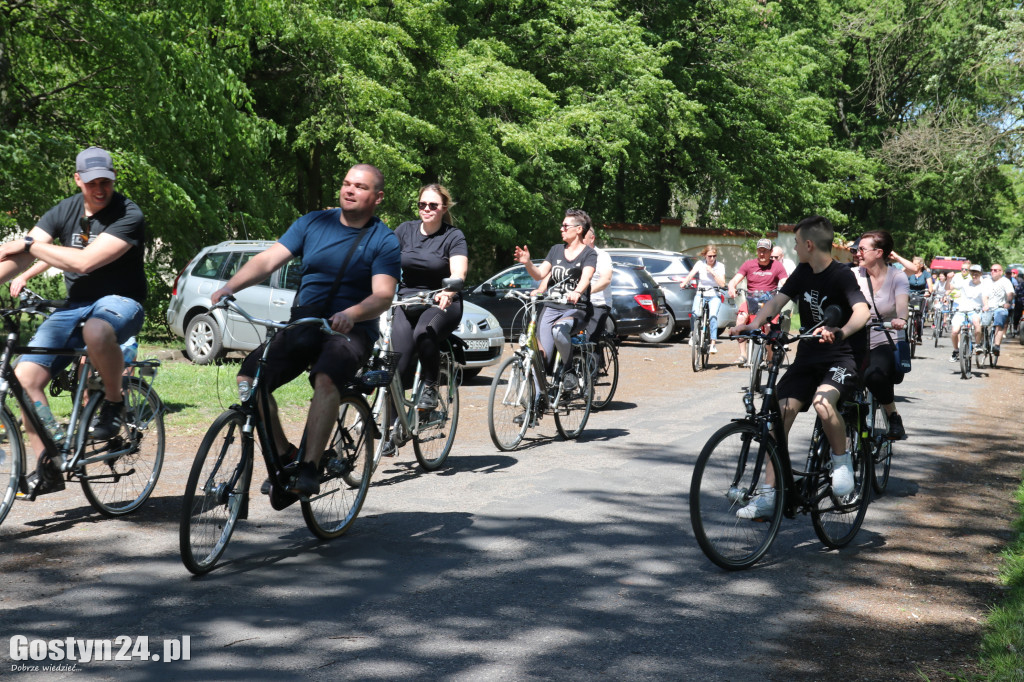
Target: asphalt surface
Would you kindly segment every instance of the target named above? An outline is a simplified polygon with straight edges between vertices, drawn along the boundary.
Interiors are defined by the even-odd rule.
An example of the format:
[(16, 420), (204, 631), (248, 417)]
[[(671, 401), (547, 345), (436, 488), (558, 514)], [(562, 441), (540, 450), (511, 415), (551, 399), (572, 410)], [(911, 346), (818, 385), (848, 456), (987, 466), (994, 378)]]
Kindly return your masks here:
[[(709, 435), (742, 412), (741, 395), (747, 371), (725, 364), (736, 352), (725, 342), (709, 371), (692, 373), (688, 346), (627, 344), (621, 350), (622, 376), (612, 406), (593, 415), (579, 442), (562, 442), (547, 416), (515, 453), (499, 453), (490, 442), (485, 421), (490, 371), (462, 388), (461, 425), (447, 469), (429, 475), (418, 470), (410, 445), (380, 467), (359, 520), (348, 534), (329, 543), (316, 540), (305, 527), (298, 505), (275, 513), (257, 491), (262, 476), (254, 476), (253, 504), (215, 572), (193, 579), (178, 557), (178, 513), (195, 443), (170, 436), (166, 466), (151, 503), (129, 519), (103, 520), (74, 487), (31, 503), (18, 502), (0, 530), (0, 634), (0, 675), (16, 675), (18, 665), (76, 664), (75, 672), (35, 673), (32, 679), (258, 679), (589, 680), (768, 679), (771, 660), (787, 648), (787, 632), (812, 624), (819, 609), (851, 607), (844, 599), (843, 565), (884, 549), (887, 529), (900, 522), (900, 508), (939, 468), (931, 453), (955, 441), (958, 412), (949, 410), (949, 397), (973, 406), (985, 403), (985, 370), (964, 382), (948, 362), (948, 339), (940, 349), (924, 347), (902, 387), (900, 408), (912, 440), (897, 446), (888, 495), (873, 502), (858, 538), (841, 552), (823, 550), (807, 516), (786, 522), (769, 555), (751, 571), (724, 573), (704, 558), (689, 529), (688, 490), (692, 465)], [(164, 656), (163, 641), (189, 637), (190, 661), (14, 661), (18, 640), (114, 639), (148, 637), (150, 651)], [(804, 416), (794, 431), (794, 452), (798, 452), (812, 420)], [(807, 652), (808, 657), (836, 655), (838, 651)]]

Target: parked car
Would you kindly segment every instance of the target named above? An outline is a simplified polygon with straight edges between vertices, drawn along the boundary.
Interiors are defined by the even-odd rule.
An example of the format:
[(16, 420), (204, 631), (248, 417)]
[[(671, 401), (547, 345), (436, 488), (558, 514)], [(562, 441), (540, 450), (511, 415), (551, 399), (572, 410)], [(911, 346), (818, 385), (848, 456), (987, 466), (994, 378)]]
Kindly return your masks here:
[[(619, 265), (614, 267), (611, 285), (605, 290), (611, 294), (611, 317), (615, 325), (615, 333), (620, 337), (648, 332), (666, 323), (668, 316), (662, 291), (655, 281), (641, 266)], [(500, 324), (506, 339), (513, 341), (523, 332), (525, 323), (522, 304), (518, 300), (503, 297), (509, 290), (516, 289), (528, 291), (538, 286), (520, 263), (500, 272), (470, 290), (465, 296), (466, 300), (485, 308), (495, 316)]]
[[(179, 273), (174, 282), (167, 314), (167, 322), (172, 332), (185, 339), (185, 353), (195, 364), (207, 364), (221, 358), (229, 350), (249, 351), (259, 346), (265, 338), (265, 328), (252, 325), (237, 314), (220, 309), (211, 312), (211, 296), (253, 256), (275, 242), (246, 240), (242, 241), (228, 241), (202, 249)], [(301, 259), (293, 259), (274, 272), (267, 280), (238, 292), (235, 296), (243, 308), (255, 317), (283, 321), (287, 320), (301, 279)], [(504, 338), (497, 320), (485, 310), (464, 301), (463, 319), (455, 334), (467, 344), (463, 377), (472, 377), (483, 368), (498, 363), (502, 354)]]
[[(613, 263), (626, 263), (643, 266), (660, 286), (664, 293), (670, 319), (663, 325), (654, 330), (640, 335), (645, 342), (658, 343), (665, 342), (675, 334), (689, 333), (690, 325), (690, 318), (695, 290), (691, 288), (680, 289), (680, 285), (696, 262), (692, 257), (678, 252), (648, 249), (620, 248), (608, 248), (604, 250), (611, 256)], [(720, 309), (717, 322), (720, 330), (735, 323), (737, 302), (726, 296)], [(727, 272), (726, 279), (730, 278), (731, 274)]]

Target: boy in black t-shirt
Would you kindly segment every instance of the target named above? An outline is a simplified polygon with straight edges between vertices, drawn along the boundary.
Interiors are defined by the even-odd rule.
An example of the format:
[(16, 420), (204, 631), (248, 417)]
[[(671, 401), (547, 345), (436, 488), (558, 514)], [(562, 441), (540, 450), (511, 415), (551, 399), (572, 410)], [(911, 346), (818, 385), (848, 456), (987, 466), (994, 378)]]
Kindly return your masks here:
[[(862, 330), (870, 316), (870, 310), (851, 270), (831, 258), (834, 229), (825, 217), (811, 216), (796, 224), (796, 250), (800, 263), (775, 297), (766, 303), (750, 323), (733, 327), (733, 334), (758, 328), (774, 317), (791, 300), (797, 300), (802, 324), (809, 327), (823, 320), (825, 308), (834, 305), (839, 308), (842, 327), (824, 326), (815, 331), (820, 338), (800, 340), (795, 358), (788, 371), (779, 381), (776, 391), (782, 412), (784, 432), (787, 437), (797, 414), (812, 405), (820, 418), (832, 451), (832, 488), (841, 497), (853, 491), (852, 458), (847, 448), (844, 420), (836, 408), (840, 399), (849, 395), (855, 389), (858, 364), (866, 338)], [(774, 482), (769, 469), (762, 493), (754, 497), (750, 504), (736, 512), (740, 518), (757, 518), (771, 511), (774, 505)]]

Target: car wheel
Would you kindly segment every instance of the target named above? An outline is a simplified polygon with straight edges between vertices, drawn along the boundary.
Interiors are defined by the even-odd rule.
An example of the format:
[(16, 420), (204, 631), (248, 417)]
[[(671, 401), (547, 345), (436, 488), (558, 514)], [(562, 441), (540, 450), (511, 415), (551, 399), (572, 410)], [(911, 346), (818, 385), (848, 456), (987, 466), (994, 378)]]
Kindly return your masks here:
[(193, 363), (201, 365), (210, 364), (224, 355), (221, 332), (215, 320), (207, 314), (201, 314), (195, 316), (188, 324), (185, 334), (185, 353)]
[(675, 333), (675, 319), (670, 311), (668, 314), (668, 320), (666, 324), (651, 331), (642, 333), (639, 335), (642, 341), (649, 343), (664, 343)]

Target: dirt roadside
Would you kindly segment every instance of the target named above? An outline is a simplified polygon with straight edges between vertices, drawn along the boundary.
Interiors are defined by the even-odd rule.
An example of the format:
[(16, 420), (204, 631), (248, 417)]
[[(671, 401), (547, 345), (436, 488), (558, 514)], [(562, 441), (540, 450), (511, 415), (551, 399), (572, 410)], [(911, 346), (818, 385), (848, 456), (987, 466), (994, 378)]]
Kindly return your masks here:
[[(991, 398), (986, 408), (957, 406), (951, 395), (949, 432), (958, 434), (957, 444), (934, 454), (942, 461), (940, 473), (900, 507), (902, 522), (895, 532), (886, 534), (884, 548), (843, 565), (855, 587), (838, 606), (819, 610), (814, 626), (803, 630), (786, 641), (788, 651), (773, 665), (772, 680), (913, 680), (978, 679), (983, 673), (977, 658), (988, 610), (1001, 600), (1005, 588), (999, 583), (1000, 553), (1011, 537), (1011, 525), (1017, 513), (1013, 495), (1021, 480), (1024, 462), (1019, 429), (1024, 420), (1024, 402), (1021, 398), (1021, 377), (1024, 373), (1024, 351), (1015, 338), (1004, 342), (1000, 366), (987, 377), (971, 379), (986, 382), (985, 393)], [(829, 656), (809, 652), (843, 652)]]

